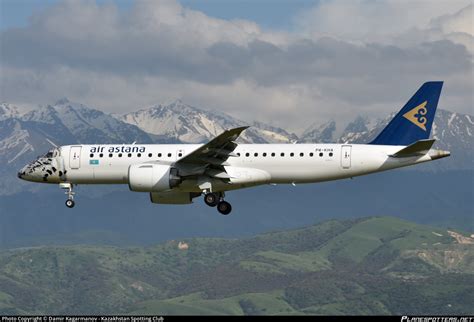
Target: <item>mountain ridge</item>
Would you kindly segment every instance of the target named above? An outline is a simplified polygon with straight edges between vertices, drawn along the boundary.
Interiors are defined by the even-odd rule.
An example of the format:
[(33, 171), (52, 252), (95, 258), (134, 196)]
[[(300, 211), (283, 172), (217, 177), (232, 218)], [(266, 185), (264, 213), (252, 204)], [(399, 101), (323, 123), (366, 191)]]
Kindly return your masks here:
[(238, 140), (243, 143), (289, 143), (297, 139), (296, 134), (291, 134), (280, 128), (272, 126), (256, 121), (250, 124), (218, 111), (211, 111), (184, 104), (181, 100), (177, 100), (168, 105), (155, 105), (122, 115), (114, 115), (119, 119), (127, 123), (132, 124), (140, 128), (146, 132), (162, 137), (175, 138), (176, 142), (189, 143), (201, 143), (211, 139), (227, 129), (243, 126), (254, 125), (246, 130)]
[[(407, 314), (472, 314), (471, 298), (474, 273), (474, 252), (469, 243), (474, 241), (472, 237), (466, 235), (462, 244), (445, 230), (416, 224), (391, 217), (375, 217), (346, 220), (330, 220), (314, 225), (291, 230), (275, 231), (242, 239), (202, 238), (187, 238), (169, 241), (149, 247), (60, 246), (16, 249), (0, 251), (0, 314), (107, 314), (114, 313), (151, 314)], [(406, 295), (400, 298), (400, 291)]]
[[(158, 136), (167, 136), (177, 138), (176, 142), (187, 143), (200, 143), (222, 132), (223, 130), (238, 126), (247, 125), (253, 126), (259, 130), (266, 130), (282, 134), (265, 143), (301, 142), (316, 143), (338, 142), (343, 143), (367, 143), (388, 123), (395, 113), (383, 119), (374, 119), (360, 115), (346, 125), (339, 137), (333, 137), (338, 124), (333, 120), (320, 124), (312, 124), (298, 135), (260, 121), (244, 122), (222, 112), (195, 107), (184, 103), (180, 99), (168, 104), (157, 104), (128, 113), (120, 115), (106, 113), (79, 103), (72, 103), (66, 98), (62, 98), (52, 105), (43, 106), (27, 112), (21, 112), (19, 107), (5, 102), (0, 105), (0, 120), (15, 118), (25, 121), (48, 123), (52, 124), (61, 121), (70, 127), (74, 125), (75, 120), (71, 120), (71, 114), (75, 114), (82, 123), (96, 123), (95, 128), (107, 126), (114, 128), (119, 123), (111, 125), (101, 120), (103, 124), (93, 118), (104, 118), (110, 122), (109, 117), (137, 127), (146, 133)], [(450, 111), (439, 108), (434, 123), (432, 137), (441, 141), (443, 132), (437, 132), (437, 125), (442, 119), (443, 125), (454, 126), (465, 123), (470, 126), (462, 129), (469, 137), (473, 136), (474, 116)], [(190, 123), (187, 119), (201, 118), (201, 122)], [(265, 139), (264, 134), (257, 132), (259, 142)], [(258, 143), (247, 138), (245, 143)], [(179, 131), (188, 131), (188, 138)], [(85, 113), (87, 120), (81, 118)]]
[[(283, 129), (257, 121), (250, 124), (234, 118), (224, 113), (193, 107), (178, 100), (167, 105), (154, 105), (149, 108), (122, 115), (112, 115), (79, 103), (70, 102), (66, 97), (52, 105), (48, 105), (25, 112), (17, 106), (6, 103), (0, 104), (0, 162), (6, 165), (0, 170), (0, 174), (5, 178), (0, 184), (0, 194), (20, 192), (30, 184), (18, 183), (16, 172), (23, 165), (51, 148), (50, 141), (58, 145), (75, 144), (121, 144), (134, 142), (145, 143), (200, 143), (208, 141), (226, 129), (245, 125), (250, 126), (238, 141), (242, 143), (276, 143), (315, 142), (367, 143), (389, 122), (390, 117), (380, 120), (373, 120), (360, 116), (346, 126), (341, 137), (333, 137), (338, 125), (334, 120), (319, 126), (314, 125), (305, 130), (300, 137)], [(474, 152), (471, 147), (474, 143), (474, 116), (439, 110), (433, 126), (433, 137), (439, 139), (434, 147), (451, 151), (451, 157), (441, 162), (435, 162), (424, 165), (418, 169), (437, 171), (468, 169), (473, 169)]]

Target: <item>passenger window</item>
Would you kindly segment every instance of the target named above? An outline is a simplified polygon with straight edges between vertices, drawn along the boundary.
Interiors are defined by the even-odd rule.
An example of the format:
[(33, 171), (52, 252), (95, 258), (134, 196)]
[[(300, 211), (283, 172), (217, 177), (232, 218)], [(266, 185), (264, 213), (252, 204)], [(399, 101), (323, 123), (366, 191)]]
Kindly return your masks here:
[(321, 151), (319, 154), (320, 157), (323, 157), (323, 153)]
[(310, 152), (309, 156), (312, 157), (313, 157), (314, 153), (313, 155), (313, 152)]
[(141, 157), (141, 153), (139, 153), (138, 152), (137, 157)]
[(90, 156), (90, 158), (93, 158), (94, 156), (95, 155), (91, 153)]
[(122, 157), (122, 153), (120, 153), (119, 152), (118, 157)]
[(130, 152), (128, 155), (129, 158), (133, 156), (132, 155)]
[(258, 157), (258, 153), (254, 153), (254, 156), (257, 157)]
[(275, 153), (271, 153), (271, 156), (274, 157), (275, 157)]
[(149, 157), (151, 158), (152, 157), (152, 153), (149, 153), (148, 156)]
[(102, 152), (101, 154), (100, 152), (99, 157), (102, 158), (103, 156)]
[(329, 156), (332, 157), (333, 155), (332, 151), (331, 153), (330, 151)]
[(246, 157), (250, 157), (248, 156), (251, 154), (247, 153), (245, 155)]
[(162, 155), (162, 153), (158, 153), (158, 157), (161, 157)]
[(167, 156), (170, 157), (173, 155), (170, 153), (169, 152)]
[(303, 157), (304, 155), (304, 153), (300, 153), (300, 157)]
[(294, 153), (290, 153), (290, 157), (293, 157), (294, 155)]
[(182, 157), (182, 153), (179, 153), (178, 156), (181, 157)]
[(240, 153), (237, 153), (237, 156), (240, 157)]
[(112, 158), (113, 156), (113, 154), (111, 152), (109, 155), (109, 158)]
[(267, 153), (263, 153), (263, 157), (266, 157), (267, 155)]
[(284, 157), (285, 155), (285, 153), (281, 153), (281, 157)]

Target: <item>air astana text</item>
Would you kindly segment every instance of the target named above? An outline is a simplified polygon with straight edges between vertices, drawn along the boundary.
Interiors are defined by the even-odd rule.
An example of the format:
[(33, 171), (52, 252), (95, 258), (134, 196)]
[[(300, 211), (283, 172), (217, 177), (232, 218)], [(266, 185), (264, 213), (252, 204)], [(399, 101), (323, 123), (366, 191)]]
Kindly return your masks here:
[(143, 146), (109, 146), (105, 147), (101, 146), (97, 146), (95, 147), (91, 147), (90, 152), (91, 153), (100, 153), (104, 152), (104, 150), (109, 153), (137, 153), (135, 152), (144, 153), (147, 149)]

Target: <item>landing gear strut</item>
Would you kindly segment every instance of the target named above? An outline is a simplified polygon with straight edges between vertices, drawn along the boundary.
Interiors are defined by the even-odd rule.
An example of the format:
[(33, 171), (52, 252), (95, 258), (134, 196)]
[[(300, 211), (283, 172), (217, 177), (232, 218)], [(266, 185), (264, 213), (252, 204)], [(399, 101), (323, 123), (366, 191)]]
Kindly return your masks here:
[(73, 208), (75, 205), (74, 199), (73, 184), (69, 183), (60, 183), (60, 188), (67, 190), (65, 193), (68, 197), (65, 203), (68, 208)]
[(206, 192), (204, 196), (204, 200), (207, 205), (211, 207), (217, 207), (218, 212), (224, 215), (228, 215), (231, 211), (232, 209), (231, 204), (225, 201), (224, 200), (224, 192), (220, 193)]

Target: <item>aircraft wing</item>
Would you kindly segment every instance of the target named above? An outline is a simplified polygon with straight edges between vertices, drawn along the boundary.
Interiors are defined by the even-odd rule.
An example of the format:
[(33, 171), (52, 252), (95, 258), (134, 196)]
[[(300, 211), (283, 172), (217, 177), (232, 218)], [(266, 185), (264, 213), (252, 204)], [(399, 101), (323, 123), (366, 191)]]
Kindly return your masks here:
[(236, 140), (244, 130), (248, 128), (248, 126), (244, 126), (224, 131), (221, 134), (184, 157), (178, 160), (175, 164), (184, 168), (188, 168), (191, 166), (203, 167), (216, 166), (221, 167), (227, 165), (226, 161), (230, 156), (235, 156), (233, 152), (237, 146)]

